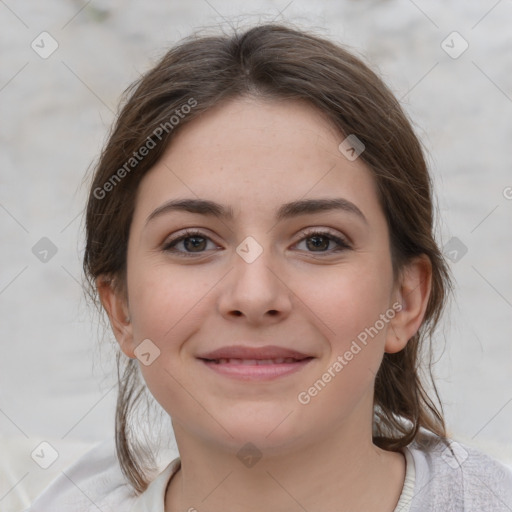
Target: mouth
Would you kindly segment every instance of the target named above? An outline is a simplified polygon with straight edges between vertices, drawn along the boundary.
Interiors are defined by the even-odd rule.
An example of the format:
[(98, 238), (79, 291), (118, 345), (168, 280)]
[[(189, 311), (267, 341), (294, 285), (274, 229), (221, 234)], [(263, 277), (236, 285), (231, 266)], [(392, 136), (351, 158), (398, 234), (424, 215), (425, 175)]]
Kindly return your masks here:
[(261, 359), (249, 359), (227, 358), (222, 358), (218, 359), (203, 359), (205, 362), (217, 364), (223, 364), (246, 365), (262, 365), (285, 364), (291, 364), (299, 362), (309, 358), (300, 359), (290, 358)]
[(229, 377), (241, 380), (270, 380), (289, 375), (303, 368), (314, 359), (314, 357), (294, 350), (271, 346), (255, 348), (240, 346), (224, 347), (199, 357), (200, 361), (216, 373)]

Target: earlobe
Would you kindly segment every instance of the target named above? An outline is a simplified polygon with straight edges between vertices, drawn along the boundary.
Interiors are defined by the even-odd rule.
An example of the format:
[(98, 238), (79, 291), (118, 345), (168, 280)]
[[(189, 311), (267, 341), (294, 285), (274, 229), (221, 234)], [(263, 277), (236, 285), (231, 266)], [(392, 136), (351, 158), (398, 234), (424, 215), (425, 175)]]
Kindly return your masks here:
[(127, 303), (126, 294), (116, 289), (113, 280), (100, 275), (96, 280), (96, 285), (102, 305), (108, 316), (111, 327), (115, 337), (120, 346), (121, 350), (130, 358), (135, 358), (133, 350), (133, 335), (131, 321)]
[(390, 353), (395, 353), (400, 351), (406, 346), (408, 341), (417, 333), (423, 321), (427, 307), (431, 291), (432, 267), (430, 260), (425, 254), (417, 257), (408, 264), (403, 270), (397, 284), (396, 297), (401, 304), (401, 308), (390, 323), (390, 328), (388, 330), (385, 347), (385, 352)]

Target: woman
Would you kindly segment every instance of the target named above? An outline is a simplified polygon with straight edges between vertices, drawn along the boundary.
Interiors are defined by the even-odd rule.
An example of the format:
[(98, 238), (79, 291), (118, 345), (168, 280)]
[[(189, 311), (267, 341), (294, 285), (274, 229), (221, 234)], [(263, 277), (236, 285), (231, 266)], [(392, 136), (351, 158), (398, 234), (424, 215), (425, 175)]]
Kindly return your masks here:
[[(422, 374), (431, 367), (423, 349), (438, 322), (450, 288), (449, 272), (434, 238), (431, 182), (420, 144), (398, 102), (383, 83), (363, 62), (338, 45), (303, 31), (279, 25), (259, 25), (241, 34), (189, 38), (170, 50), (158, 64), (133, 85), (96, 168), (88, 199), (84, 271), (108, 316), (119, 347), (119, 391), (116, 418), (116, 461), (106, 457), (100, 448), (88, 454), (41, 496), (32, 510), (60, 510), (73, 504), (73, 510), (106, 509), (141, 511), (363, 510), (415, 512), (426, 510), (508, 510), (512, 505), (512, 475), (504, 466), (481, 453), (448, 440), (440, 405), (427, 393)], [(137, 447), (130, 416), (147, 389), (171, 418), (179, 454), (155, 479), (155, 456)]]

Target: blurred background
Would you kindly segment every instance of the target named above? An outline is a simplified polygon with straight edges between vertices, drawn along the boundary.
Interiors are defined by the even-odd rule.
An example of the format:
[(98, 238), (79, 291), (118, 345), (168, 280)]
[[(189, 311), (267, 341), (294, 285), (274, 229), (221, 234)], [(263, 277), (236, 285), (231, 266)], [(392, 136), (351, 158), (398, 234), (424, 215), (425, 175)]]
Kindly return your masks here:
[[(234, 3), (225, 0), (149, 1), (94, 0), (87, 2), (64, 0), (26, 1), (0, 0), (0, 37), (2, 64), (0, 68), (1, 142), (0, 163), (0, 348), (0, 510), (22, 511), (41, 490), (70, 463), (100, 441), (113, 436), (116, 391), (111, 332), (104, 334), (102, 324), (83, 296), (81, 267), (84, 242), (82, 216), (87, 189), (83, 182), (86, 171), (95, 162), (105, 140), (123, 90), (162, 55), (169, 46), (196, 29), (219, 24), (243, 27), (262, 21), (289, 21), (349, 46), (385, 79), (408, 113), (426, 149), (438, 197), (438, 235), (457, 282), (455, 298), (435, 341), (436, 364), (434, 368), (451, 436), (476, 447), (512, 466), (512, 30), (512, 1), (340, 0), (260, 0)], [(49, 443), (59, 456), (47, 470), (35, 462), (41, 441)]]

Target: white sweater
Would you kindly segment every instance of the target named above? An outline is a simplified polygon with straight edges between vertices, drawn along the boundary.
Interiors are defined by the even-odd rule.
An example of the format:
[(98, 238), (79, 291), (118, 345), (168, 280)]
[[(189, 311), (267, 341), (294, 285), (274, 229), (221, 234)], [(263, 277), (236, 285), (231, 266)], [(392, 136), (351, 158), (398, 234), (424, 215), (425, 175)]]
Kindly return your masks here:
[[(505, 466), (481, 452), (465, 445), (451, 442), (451, 451), (430, 435), (425, 441), (413, 443), (404, 450), (407, 465), (405, 483), (395, 512), (512, 512), (512, 472)], [(145, 492), (137, 496), (122, 473), (115, 452), (113, 440), (106, 440), (95, 447), (55, 479), (38, 497), (30, 508), (29, 512), (114, 512), (164, 512), (164, 497), (168, 482), (181, 465), (178, 454), (149, 485)]]

